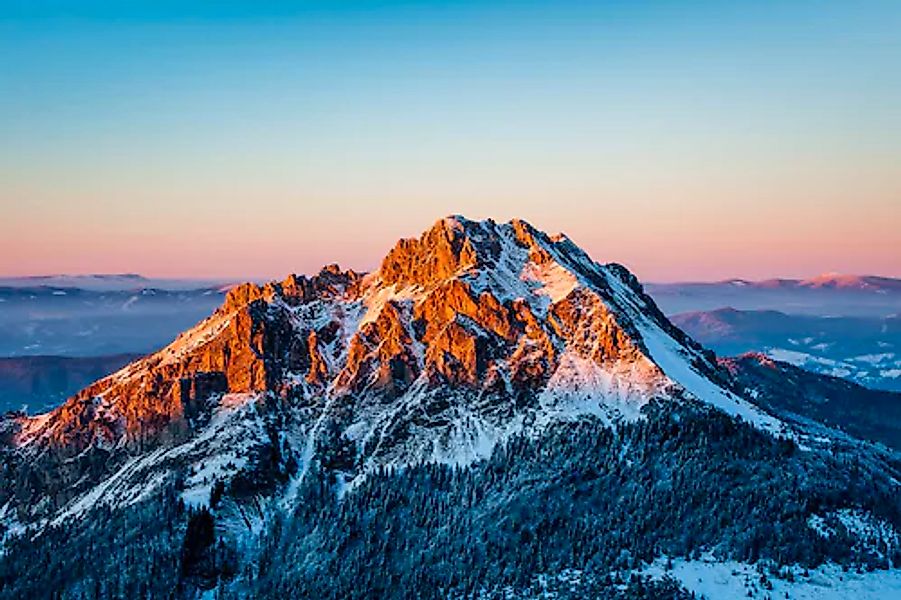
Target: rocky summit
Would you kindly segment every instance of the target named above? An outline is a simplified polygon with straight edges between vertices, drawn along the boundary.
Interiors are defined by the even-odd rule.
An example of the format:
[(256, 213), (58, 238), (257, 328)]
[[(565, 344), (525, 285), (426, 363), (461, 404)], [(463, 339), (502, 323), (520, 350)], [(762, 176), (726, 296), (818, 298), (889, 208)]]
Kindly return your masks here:
[[(248, 283), (231, 289), (220, 309), (166, 346), (86, 388), (45, 415), (8, 414), (0, 424), (3, 463), (0, 507), (6, 566), (0, 569), (0, 591), (24, 593), (10, 574), (17, 560), (53, 542), (63, 528), (81, 532), (80, 540), (96, 540), (99, 517), (125, 527), (134, 513), (138, 531), (158, 526), (163, 538), (122, 538), (107, 531), (116, 544), (148, 544), (158, 567), (141, 563), (113, 589), (106, 589), (102, 565), (76, 576), (46, 570), (67, 597), (112, 597), (144, 588), (147, 595), (194, 597), (216, 588), (223, 595), (264, 595), (262, 564), (290, 545), (281, 536), (286, 523), (303, 523), (292, 539), (308, 539), (310, 518), (330, 527), (341, 521), (328, 508), (312, 514), (301, 509), (330, 496), (331, 507), (378, 497), (380, 484), (392, 489), (372, 515), (395, 515), (397, 477), (413, 477), (403, 485), (420, 486), (424, 464), (444, 474), (428, 486), (455, 486), (446, 496), (467, 492), (467, 520), (481, 514), (479, 497), (496, 503), (541, 502), (531, 484), (509, 484), (503, 499), (479, 479), (501, 457), (533, 452), (530, 469), (569, 444), (598, 449), (582, 462), (613, 461), (593, 468), (594, 482), (620, 460), (664, 460), (650, 471), (622, 470), (615, 485), (630, 487), (640, 481), (667, 481), (672, 502), (674, 479), (692, 450), (713, 457), (715, 486), (724, 485), (722, 467), (745, 488), (759, 477), (744, 455), (754, 452), (782, 478), (825, 477), (844, 468), (806, 462), (829, 443), (828, 425), (807, 428), (803, 419), (784, 417), (776, 403), (760, 404), (735, 372), (670, 323), (626, 267), (596, 262), (564, 235), (549, 236), (521, 220), (502, 223), (452, 216), (440, 220), (418, 238), (399, 240), (373, 273), (363, 274), (329, 265), (313, 276), (296, 275), (261, 286)], [(529, 587), (532, 576), (598, 568), (578, 584), (604, 586), (601, 575), (625, 566), (575, 551), (573, 539), (537, 532), (526, 516), (522, 553), (536, 547), (531, 538), (545, 536), (554, 558), (515, 576), (490, 567), (502, 542), (482, 557), (488, 568), (472, 581), (455, 572), (424, 574), (380, 553), (397, 524), (376, 520), (351, 538), (308, 548), (329, 555), (317, 564), (336, 579), (332, 588), (307, 580), (317, 569), (294, 573), (287, 564), (274, 590), (306, 597), (347, 597), (342, 581), (358, 566), (356, 549), (365, 548), (379, 576), (356, 590), (358, 597), (422, 597)], [(840, 439), (878, 483), (869, 500), (840, 499), (822, 490), (795, 489), (790, 527), (807, 527), (807, 518), (832, 525), (845, 509), (882, 532), (874, 548), (851, 539), (836, 556), (856, 556), (861, 564), (891, 563), (899, 507), (881, 505), (897, 469), (893, 451), (840, 435)], [(690, 522), (678, 538), (656, 540), (643, 558), (720, 549), (725, 557), (750, 559), (772, 546), (772, 560), (801, 560), (780, 545), (779, 532), (759, 533), (754, 556), (739, 556), (724, 532), (694, 532)], [(605, 506), (579, 479), (563, 486), (567, 493), (585, 492), (561, 506), (589, 515)], [(141, 588), (138, 581), (154, 569), (170, 570), (165, 582)], [(437, 524), (447, 516), (408, 509), (407, 518)], [(423, 540), (400, 537), (409, 553), (424, 552)], [(567, 477), (558, 463), (530, 477)], [(608, 524), (577, 534), (603, 537), (611, 533)], [(825, 550), (809, 561), (813, 566), (834, 557)], [(786, 456), (807, 452), (789, 472)], [(641, 561), (633, 551), (624, 564), (635, 569)], [(474, 481), (450, 483), (464, 471)], [(724, 467), (721, 451), (738, 462)], [(751, 490), (737, 502), (754, 504)], [(472, 526), (488, 533), (491, 520)], [(595, 432), (588, 447), (585, 426)]]

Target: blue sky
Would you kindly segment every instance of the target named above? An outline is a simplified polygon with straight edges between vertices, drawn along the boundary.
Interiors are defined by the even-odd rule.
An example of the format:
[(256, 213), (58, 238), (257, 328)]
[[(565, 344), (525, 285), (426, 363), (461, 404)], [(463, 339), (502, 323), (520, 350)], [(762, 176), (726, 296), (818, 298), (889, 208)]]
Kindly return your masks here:
[(164, 275), (278, 276), (335, 260), (369, 269), (398, 236), (415, 234), (443, 214), (526, 218), (547, 230), (565, 230), (599, 259), (623, 261), (647, 279), (804, 275), (826, 270), (901, 273), (901, 174), (901, 2), (332, 2), (328, 3), (170, 2), (29, 2), (0, 2), (0, 199), (6, 219), (0, 225), (0, 273), (118, 270)]

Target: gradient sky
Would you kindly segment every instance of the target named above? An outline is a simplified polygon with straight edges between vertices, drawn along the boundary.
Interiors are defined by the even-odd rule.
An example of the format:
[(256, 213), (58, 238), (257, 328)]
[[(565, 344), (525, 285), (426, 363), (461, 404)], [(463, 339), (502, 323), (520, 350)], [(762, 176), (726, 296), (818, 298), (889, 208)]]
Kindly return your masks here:
[(315, 271), (327, 261), (370, 270), (398, 237), (417, 234), (440, 216), (453, 213), (504, 220), (518, 216), (549, 232), (564, 231), (600, 261), (621, 261), (646, 280), (797, 276), (833, 271), (901, 276), (901, 1), (406, 2), (0, 2), (0, 275), (134, 271), (153, 276), (256, 278)]

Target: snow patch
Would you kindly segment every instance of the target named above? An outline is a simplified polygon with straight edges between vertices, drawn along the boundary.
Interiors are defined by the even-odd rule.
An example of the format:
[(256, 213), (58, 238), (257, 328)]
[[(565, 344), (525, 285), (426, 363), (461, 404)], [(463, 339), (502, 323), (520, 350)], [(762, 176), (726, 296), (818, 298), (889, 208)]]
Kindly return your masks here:
[(403, 288), (398, 290), (395, 284), (384, 287), (379, 287), (369, 290), (364, 294), (363, 305), (365, 308), (365, 312), (357, 324), (356, 329), (362, 328), (365, 324), (376, 321), (384, 308), (385, 305), (392, 301), (399, 302), (414, 300), (421, 296), (422, 292), (419, 288), (414, 286)]
[(608, 366), (601, 366), (595, 361), (569, 351), (560, 356), (559, 364), (539, 398), (542, 411), (539, 422), (546, 423), (554, 420), (569, 419), (592, 414), (608, 424), (623, 420), (632, 421), (641, 418), (641, 409), (656, 395), (663, 390), (659, 382), (648, 378), (646, 369), (643, 365), (630, 362), (614, 363)]
[(709, 403), (730, 415), (738, 417), (754, 425), (775, 435), (786, 435), (787, 432), (783, 423), (727, 390), (720, 387), (708, 378), (700, 374), (690, 363), (689, 358), (682, 354), (680, 345), (655, 324), (643, 322), (642, 339), (652, 358), (665, 374), (698, 400)]
[(523, 281), (539, 285), (532, 293), (549, 298), (551, 303), (556, 303), (566, 298), (579, 284), (578, 280), (571, 272), (555, 262), (550, 262), (544, 265), (538, 265), (529, 261), (522, 270), (520, 277)]
[(888, 352), (890, 353), (884, 353), (861, 355), (853, 357), (850, 360), (869, 363), (874, 365), (880, 363), (893, 359), (896, 354)]

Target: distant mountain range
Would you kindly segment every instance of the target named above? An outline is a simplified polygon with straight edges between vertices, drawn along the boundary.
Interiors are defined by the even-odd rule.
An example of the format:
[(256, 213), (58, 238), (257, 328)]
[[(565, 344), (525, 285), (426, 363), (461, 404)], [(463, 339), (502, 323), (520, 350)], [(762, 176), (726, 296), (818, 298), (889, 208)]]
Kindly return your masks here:
[(695, 339), (724, 357), (753, 351), (764, 353), (773, 358), (788, 362), (812, 371), (847, 379), (872, 388), (901, 391), (901, 316), (881, 317), (854, 316), (850, 317), (827, 317), (808, 315), (791, 315), (771, 310), (756, 310), (740, 311), (730, 307), (717, 310), (683, 313), (670, 316), (672, 321)]
[(0, 420), (0, 598), (64, 597), (69, 598), (586, 598), (687, 600), (710, 564), (731, 587), (728, 597), (818, 597), (826, 589), (836, 597), (888, 598), (901, 584), (901, 458), (897, 426), (879, 422), (897, 415), (901, 395), (869, 390), (755, 356), (723, 362), (671, 322), (626, 267), (596, 262), (564, 235), (547, 235), (522, 220), (501, 223), (444, 217), (417, 238), (399, 240), (372, 274), (329, 266), (312, 276), (293, 275), (264, 285), (244, 284), (230, 290), (217, 309), (162, 348), (89, 385), (47, 414), (10, 413)]
[(129, 273), (125, 274), (70, 274), (46, 275), (11, 277), (0, 277), (0, 288), (37, 288), (72, 289), (91, 291), (139, 291), (145, 289), (155, 289), (171, 291), (218, 288), (228, 287), (232, 282), (222, 280), (210, 279), (147, 278), (139, 274)]
[(735, 279), (716, 282), (649, 283), (645, 287), (667, 314), (695, 311), (706, 311), (729, 307), (741, 310), (776, 310), (789, 314), (802, 314), (820, 316), (846, 316), (885, 317), (901, 314), (901, 279), (873, 276), (827, 274), (807, 279), (773, 279), (758, 281)]
[[(826, 273), (811, 278), (803, 279), (793, 279), (775, 278), (763, 280), (753, 280), (733, 279), (701, 285), (740, 286), (765, 289), (820, 289), (824, 288), (862, 291), (880, 293), (901, 293), (901, 280), (894, 278), (869, 275), (857, 275), (833, 273)], [(680, 285), (699, 285), (697, 284), (676, 284)]]
[(735, 287), (755, 289), (804, 289), (809, 290), (824, 289), (837, 289), (878, 293), (901, 293), (901, 279), (871, 275), (860, 275), (833, 273), (825, 273), (809, 278), (803, 279), (781, 278), (773, 278), (761, 280), (751, 280), (736, 278), (710, 282), (693, 282), (653, 283), (647, 284), (649, 288), (675, 287), (684, 288), (724, 288)]

